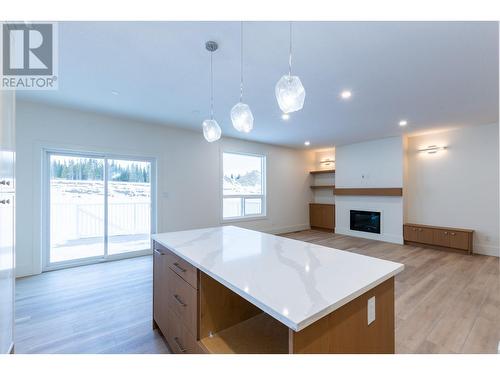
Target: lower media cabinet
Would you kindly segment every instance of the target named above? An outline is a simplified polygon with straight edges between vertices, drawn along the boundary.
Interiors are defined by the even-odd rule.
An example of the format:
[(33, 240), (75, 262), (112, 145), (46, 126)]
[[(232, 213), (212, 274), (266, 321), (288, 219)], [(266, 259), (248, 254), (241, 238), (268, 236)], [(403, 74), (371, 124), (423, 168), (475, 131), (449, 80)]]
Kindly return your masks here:
[[(284, 354), (301, 353), (395, 353), (394, 289), (394, 276), (390, 278), (299, 331), (294, 331), (189, 263), (158, 242), (154, 240), (153, 313), (153, 329), (159, 329), (173, 353), (199, 354), (210, 353)], [(370, 297), (376, 297), (376, 321), (367, 325), (367, 304)]]
[(460, 252), (465, 252), (471, 255), (473, 254), (473, 237), (474, 231), (470, 229), (443, 227), (407, 223), (403, 225), (404, 235), (404, 240), (405, 244), (409, 244), (418, 245), (422, 244), (439, 249), (452, 250)]

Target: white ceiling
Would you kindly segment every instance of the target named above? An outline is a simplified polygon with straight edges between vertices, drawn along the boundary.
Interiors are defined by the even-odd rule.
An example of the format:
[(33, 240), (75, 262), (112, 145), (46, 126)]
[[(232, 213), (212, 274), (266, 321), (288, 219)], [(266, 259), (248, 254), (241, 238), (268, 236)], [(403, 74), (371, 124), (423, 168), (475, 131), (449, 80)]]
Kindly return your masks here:
[[(498, 24), (494, 22), (295, 22), (293, 28), (293, 72), (300, 76), (306, 90), (305, 109), (292, 115), (289, 121), (283, 121), (274, 95), (274, 85), (287, 70), (288, 55), (288, 24), (283, 22), (246, 22), (244, 26), (244, 50), (245, 100), (251, 107), (255, 117), (254, 130), (249, 134), (241, 135), (232, 128), (229, 113), (239, 97), (240, 43), (240, 22), (65, 22), (59, 24), (59, 91), (19, 92), (19, 98), (145, 120), (163, 124), (199, 130), (209, 111), (209, 55), (203, 46), (206, 40), (216, 40), (221, 48), (214, 54), (215, 114), (224, 135), (301, 148), (305, 140), (311, 140), (311, 147), (324, 147), (437, 128), (498, 122), (498, 44)], [(339, 100), (338, 94), (345, 88), (352, 89), (353, 97), (348, 101)], [(410, 124), (403, 130), (397, 123), (404, 117)]]

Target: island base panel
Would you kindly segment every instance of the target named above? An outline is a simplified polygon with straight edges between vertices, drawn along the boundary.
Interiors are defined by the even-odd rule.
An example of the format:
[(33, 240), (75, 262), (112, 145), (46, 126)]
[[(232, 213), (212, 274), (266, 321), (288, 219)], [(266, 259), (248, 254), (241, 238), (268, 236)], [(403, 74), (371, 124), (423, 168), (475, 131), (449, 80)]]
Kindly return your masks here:
[[(307, 327), (297, 332), (289, 330), (289, 352), (300, 354), (324, 353), (347, 354), (393, 354), (395, 350), (394, 289), (394, 276), (338, 309)], [(368, 326), (368, 313), (367, 309), (368, 299), (375, 296), (375, 320)]]

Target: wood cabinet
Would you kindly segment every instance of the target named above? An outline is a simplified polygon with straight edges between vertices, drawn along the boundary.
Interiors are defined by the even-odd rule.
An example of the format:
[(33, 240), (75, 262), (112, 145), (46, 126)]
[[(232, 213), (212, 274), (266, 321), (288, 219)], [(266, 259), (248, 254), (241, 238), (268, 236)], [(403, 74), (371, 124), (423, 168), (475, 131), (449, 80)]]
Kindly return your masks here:
[(198, 304), (198, 270), (162, 245), (154, 241), (153, 288), (153, 328), (159, 328), (167, 341), (171, 350), (175, 353), (197, 354), (202, 352), (197, 344), (198, 336), (197, 308)]
[(335, 205), (331, 204), (326, 204), (310, 203), (309, 208), (310, 221), (310, 225), (312, 229), (318, 229), (323, 230), (334, 231), (335, 225)]
[(441, 227), (417, 224), (404, 224), (404, 237), (405, 243), (415, 243), (428, 245), (441, 248), (446, 248), (465, 251), (472, 255), (473, 249), (473, 230), (455, 228)]
[[(243, 354), (330, 353), (394, 353), (395, 346), (394, 321), (394, 276), (361, 295), (300, 331), (295, 331), (264, 312), (255, 305), (206, 274), (189, 264), (184, 268), (186, 262), (164, 246), (154, 240), (153, 291), (153, 328), (160, 330), (169, 345), (171, 352), (178, 354), (194, 354), (211, 353), (222, 354), (239, 353)], [(376, 297), (376, 320), (368, 325), (366, 321), (368, 299)], [(195, 287), (180, 275), (190, 275), (194, 267), (196, 279)], [(178, 263), (185, 271), (179, 270), (173, 263)]]

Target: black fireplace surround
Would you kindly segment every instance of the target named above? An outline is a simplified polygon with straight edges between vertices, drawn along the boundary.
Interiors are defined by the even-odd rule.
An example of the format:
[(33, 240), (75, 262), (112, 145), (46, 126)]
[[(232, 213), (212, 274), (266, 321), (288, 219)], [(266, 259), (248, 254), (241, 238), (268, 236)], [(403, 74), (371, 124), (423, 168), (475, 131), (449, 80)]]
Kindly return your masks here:
[(366, 211), (350, 210), (350, 228), (351, 230), (367, 232), (380, 234), (380, 221), (381, 213), (379, 212)]

